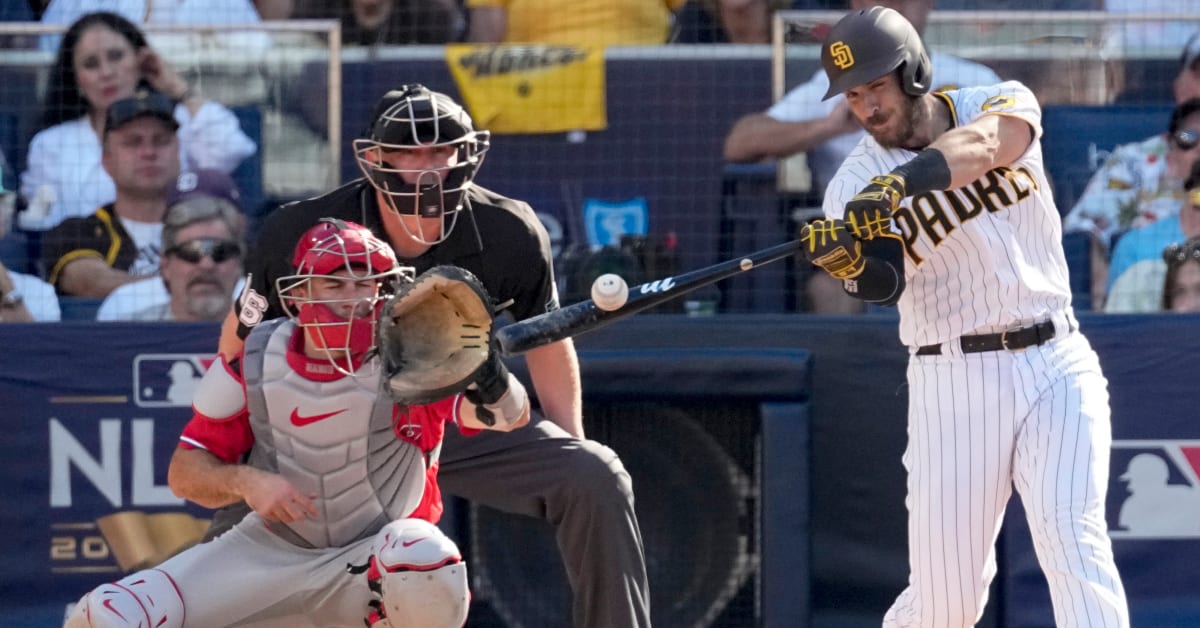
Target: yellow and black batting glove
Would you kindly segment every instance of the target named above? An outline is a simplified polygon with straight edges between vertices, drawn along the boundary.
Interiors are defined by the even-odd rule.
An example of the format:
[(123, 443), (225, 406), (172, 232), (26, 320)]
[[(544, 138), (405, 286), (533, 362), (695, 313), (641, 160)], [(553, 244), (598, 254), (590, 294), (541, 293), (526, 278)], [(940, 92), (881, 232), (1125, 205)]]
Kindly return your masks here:
[(868, 184), (845, 205), (845, 220), (850, 231), (861, 240), (868, 240), (889, 234), (892, 216), (906, 194), (906, 183), (904, 177), (894, 174), (873, 177)]
[(820, 267), (833, 277), (839, 279), (853, 279), (862, 273), (866, 263), (861, 252), (862, 242), (848, 231), (846, 223), (837, 219), (820, 219), (805, 225), (800, 232), (801, 252), (808, 261)]

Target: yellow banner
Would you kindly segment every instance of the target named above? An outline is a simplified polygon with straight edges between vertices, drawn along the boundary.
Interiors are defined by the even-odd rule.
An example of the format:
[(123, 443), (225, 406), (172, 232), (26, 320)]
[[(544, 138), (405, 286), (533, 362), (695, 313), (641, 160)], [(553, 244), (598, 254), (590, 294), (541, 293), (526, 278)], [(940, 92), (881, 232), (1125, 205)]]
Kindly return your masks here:
[(576, 130), (602, 130), (607, 127), (603, 49), (568, 46), (538, 45), (459, 45), (446, 46), (447, 63), (477, 128), (498, 134), (549, 133)]

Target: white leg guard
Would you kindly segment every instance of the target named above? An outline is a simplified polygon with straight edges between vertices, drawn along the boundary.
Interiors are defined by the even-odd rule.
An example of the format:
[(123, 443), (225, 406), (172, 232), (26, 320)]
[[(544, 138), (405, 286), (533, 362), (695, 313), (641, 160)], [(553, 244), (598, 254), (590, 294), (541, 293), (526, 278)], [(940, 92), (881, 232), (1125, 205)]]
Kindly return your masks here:
[(83, 597), (76, 605), (64, 628), (182, 628), (184, 621), (184, 603), (174, 583), (166, 573), (159, 570), (151, 569), (135, 573), (117, 582), (101, 585)]
[(376, 569), (379, 573), (383, 606), (391, 626), (398, 628), (416, 627), (427, 628), (460, 628), (466, 621), (470, 599), (465, 564), (456, 545), (431, 523), (418, 519), (400, 519), (390, 523), (377, 534), (372, 546)]

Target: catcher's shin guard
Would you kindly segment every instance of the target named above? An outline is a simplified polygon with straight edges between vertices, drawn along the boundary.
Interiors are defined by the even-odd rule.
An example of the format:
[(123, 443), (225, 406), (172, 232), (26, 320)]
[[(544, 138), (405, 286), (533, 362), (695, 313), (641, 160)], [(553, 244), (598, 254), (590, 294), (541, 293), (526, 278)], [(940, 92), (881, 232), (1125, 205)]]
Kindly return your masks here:
[(104, 584), (94, 589), (80, 600), (65, 624), (65, 628), (138, 628), (143, 627), (166, 628), (182, 628), (184, 621), (184, 603), (175, 585), (166, 573), (154, 568), (132, 574), (116, 582)]
[(424, 628), (460, 628), (466, 621), (470, 597), (465, 564), (456, 545), (435, 526), (425, 520), (409, 518), (393, 521), (378, 533), (372, 545), (372, 568), (368, 572), (369, 580), (378, 578), (371, 587), (381, 598), (381, 611), (375, 618), (386, 618), (391, 626), (420, 626)]

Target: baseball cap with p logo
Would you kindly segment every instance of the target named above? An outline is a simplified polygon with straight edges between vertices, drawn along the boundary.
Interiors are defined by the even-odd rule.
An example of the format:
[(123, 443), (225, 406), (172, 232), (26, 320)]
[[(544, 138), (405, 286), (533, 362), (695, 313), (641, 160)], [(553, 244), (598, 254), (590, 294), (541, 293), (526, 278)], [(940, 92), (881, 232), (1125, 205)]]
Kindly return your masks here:
[(107, 110), (104, 130), (105, 134), (143, 116), (152, 116), (160, 119), (168, 124), (173, 130), (180, 127), (174, 116), (175, 102), (165, 94), (151, 90), (140, 90), (133, 96), (113, 102)]

